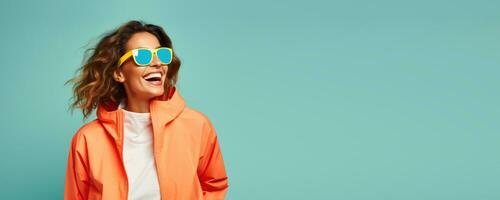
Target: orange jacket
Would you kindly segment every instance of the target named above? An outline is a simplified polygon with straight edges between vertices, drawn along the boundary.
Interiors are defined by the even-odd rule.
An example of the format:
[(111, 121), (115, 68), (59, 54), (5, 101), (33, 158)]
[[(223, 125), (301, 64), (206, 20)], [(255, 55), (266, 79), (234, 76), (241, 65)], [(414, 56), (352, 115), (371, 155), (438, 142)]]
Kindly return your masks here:
[[(159, 182), (161, 196), (163, 200), (223, 200), (228, 190), (228, 182), (223, 159), (214, 127), (206, 115), (186, 106), (185, 101), (174, 87), (170, 94), (161, 96), (150, 101), (150, 109), (153, 131), (153, 150)], [(126, 200), (128, 192), (128, 180), (122, 159), (123, 147), (123, 121), (124, 115), (122, 109), (117, 109), (118, 103), (113, 103), (109, 106), (99, 105), (96, 113), (97, 118), (81, 127), (72, 138), (69, 154), (65, 183), (64, 199), (87, 199)]]

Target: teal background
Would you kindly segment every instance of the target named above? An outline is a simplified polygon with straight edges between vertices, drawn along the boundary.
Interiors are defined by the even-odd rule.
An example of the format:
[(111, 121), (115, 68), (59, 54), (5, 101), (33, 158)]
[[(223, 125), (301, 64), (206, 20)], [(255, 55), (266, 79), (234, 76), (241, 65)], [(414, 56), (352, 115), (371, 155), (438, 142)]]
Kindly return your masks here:
[(0, 8), (1, 103), (0, 150), (2, 156), (0, 168), (0, 195), (2, 199), (62, 199), (70, 138), (83, 123), (79, 109), (72, 114), (67, 110), (72, 89), (63, 83), (73, 76), (83, 59), (83, 52), (97, 42), (101, 35), (132, 19), (138, 19), (164, 27), (173, 40), (175, 49), (182, 61), (178, 86), (189, 106), (207, 114), (214, 123), (219, 136), (230, 184), (227, 199), (252, 199), (437, 200), (500, 199), (500, 91), (500, 22), (499, 1), (428, 1), (366, 1), (228, 1), (62, 1), (2, 1)]

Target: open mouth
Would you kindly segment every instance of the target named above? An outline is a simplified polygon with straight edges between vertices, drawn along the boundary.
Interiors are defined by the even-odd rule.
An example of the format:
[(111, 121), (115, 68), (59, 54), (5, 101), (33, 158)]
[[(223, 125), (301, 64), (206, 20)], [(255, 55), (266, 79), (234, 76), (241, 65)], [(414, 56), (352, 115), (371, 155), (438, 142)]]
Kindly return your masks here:
[(154, 85), (161, 85), (162, 79), (162, 74), (159, 72), (152, 72), (154, 73), (150, 73), (144, 76), (143, 78), (150, 83)]

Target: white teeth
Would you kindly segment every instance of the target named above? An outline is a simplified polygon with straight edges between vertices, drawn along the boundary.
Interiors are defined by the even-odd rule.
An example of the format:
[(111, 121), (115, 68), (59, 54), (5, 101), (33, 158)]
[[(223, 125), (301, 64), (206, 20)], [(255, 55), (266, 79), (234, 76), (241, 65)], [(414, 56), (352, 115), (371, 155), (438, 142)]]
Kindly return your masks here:
[(161, 78), (161, 73), (157, 72), (153, 73), (151, 73), (144, 77), (144, 79), (155, 78), (156, 77), (157, 78)]

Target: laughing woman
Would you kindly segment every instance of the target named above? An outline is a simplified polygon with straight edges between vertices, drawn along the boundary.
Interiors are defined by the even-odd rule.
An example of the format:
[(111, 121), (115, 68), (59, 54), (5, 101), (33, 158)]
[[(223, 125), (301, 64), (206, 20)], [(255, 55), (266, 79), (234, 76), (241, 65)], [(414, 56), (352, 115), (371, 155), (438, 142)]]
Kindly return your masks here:
[(223, 199), (228, 190), (228, 180), (221, 151), (214, 126), (206, 115), (187, 106), (175, 85), (181, 63), (174, 50), (170, 39), (161, 27), (136, 21), (130, 21), (106, 35), (100, 40), (82, 67), (78, 76), (65, 83), (73, 83), (74, 94), (71, 109), (80, 108), (85, 120), (95, 108), (97, 118), (82, 126), (73, 136), (69, 152), (64, 195), (64, 199), (110, 199), (114, 200), (151, 199), (176, 200)]

